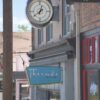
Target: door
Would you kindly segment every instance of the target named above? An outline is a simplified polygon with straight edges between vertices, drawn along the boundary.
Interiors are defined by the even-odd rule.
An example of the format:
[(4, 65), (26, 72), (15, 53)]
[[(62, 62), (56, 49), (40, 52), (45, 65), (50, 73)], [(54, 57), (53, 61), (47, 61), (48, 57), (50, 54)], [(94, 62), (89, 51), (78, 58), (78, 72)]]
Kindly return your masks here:
[(99, 70), (95, 70), (94, 69), (90, 70), (87, 70), (86, 79), (86, 84), (87, 96), (87, 100), (100, 100), (99, 97)]

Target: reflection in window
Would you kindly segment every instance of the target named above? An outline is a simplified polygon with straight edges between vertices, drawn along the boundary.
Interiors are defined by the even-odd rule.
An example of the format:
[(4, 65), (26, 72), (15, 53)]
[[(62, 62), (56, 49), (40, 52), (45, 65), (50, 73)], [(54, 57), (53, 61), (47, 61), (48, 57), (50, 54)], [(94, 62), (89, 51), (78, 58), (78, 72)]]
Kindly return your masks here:
[(87, 73), (87, 82), (88, 96), (88, 100), (99, 100), (99, 96), (98, 85), (99, 85), (98, 80), (98, 74), (96, 70), (89, 70)]
[(43, 40), (43, 29), (38, 29), (38, 43), (39, 45), (42, 44)]
[(63, 23), (63, 31), (62, 35), (65, 36), (70, 33), (71, 29), (71, 12), (70, 14), (71, 10), (69, 5), (66, 5), (66, 3), (62, 4), (64, 5), (63, 8), (64, 6), (63, 10), (64, 10)]
[(90, 41), (89, 50), (90, 48), (89, 54), (90, 52), (90, 63), (92, 63), (92, 41)]
[[(25, 83), (24, 84), (20, 84), (20, 99), (22, 100), (29, 100), (29, 85)], [(28, 99), (26, 99), (26, 98), (27, 98)]]
[[(47, 94), (47, 98), (49, 98), (44, 100), (60, 100), (60, 84), (51, 84), (49, 85), (44, 85), (36, 86), (39, 88), (37, 88), (40, 92), (41, 90), (42, 95), (44, 91), (44, 89)], [(38, 94), (39, 94), (39, 93), (38, 92)]]
[(51, 41), (53, 37), (53, 24), (51, 23), (47, 25), (49, 26), (46, 27), (46, 41)]
[(95, 42), (95, 62), (98, 63), (98, 37), (96, 37)]
[(94, 36), (96, 37), (93, 36), (93, 37), (86, 38), (82, 40), (82, 63), (85, 64), (89, 64), (98, 63), (99, 62), (98, 59), (98, 51), (99, 53), (98, 48), (98, 37)]

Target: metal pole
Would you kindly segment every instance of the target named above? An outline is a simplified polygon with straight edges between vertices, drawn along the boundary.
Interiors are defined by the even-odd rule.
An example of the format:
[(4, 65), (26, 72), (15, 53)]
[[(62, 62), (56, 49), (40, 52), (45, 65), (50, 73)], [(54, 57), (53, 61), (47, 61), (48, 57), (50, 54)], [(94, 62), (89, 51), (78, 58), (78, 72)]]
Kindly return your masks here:
[(3, 94), (3, 100), (13, 100), (12, 89), (12, 0), (3, 0), (3, 66), (4, 64), (3, 71), (3, 87), (4, 89)]
[(80, 91), (80, 24), (79, 20), (80, 22), (79, 10), (79, 6), (75, 6), (75, 11), (76, 25), (76, 61), (75, 72), (75, 76), (74, 74), (75, 78), (75, 100), (81, 100), (80, 94), (81, 96)]

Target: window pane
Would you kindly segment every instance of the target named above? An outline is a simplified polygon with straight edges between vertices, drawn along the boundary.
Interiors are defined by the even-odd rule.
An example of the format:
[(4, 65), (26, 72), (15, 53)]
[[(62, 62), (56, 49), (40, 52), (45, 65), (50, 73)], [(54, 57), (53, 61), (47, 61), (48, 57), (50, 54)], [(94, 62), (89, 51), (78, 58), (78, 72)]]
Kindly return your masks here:
[(82, 42), (82, 62), (85, 64), (91, 64), (99, 62), (98, 61), (98, 47), (97, 49), (98, 45), (98, 37), (93, 37), (95, 36), (92, 37), (83, 39)]
[(68, 33), (72, 30), (70, 30), (71, 28), (70, 19), (71, 21), (71, 17), (70, 10), (71, 12), (70, 7), (70, 5), (66, 5), (66, 3), (62, 4), (64, 5), (63, 8), (64, 6), (63, 10), (64, 9), (63, 13), (64, 11), (63, 15), (64, 13), (63, 18), (63, 31), (62, 35), (64, 36), (68, 34), (70, 34)]
[(95, 48), (94, 46), (95, 50), (95, 63), (98, 63), (98, 37), (95, 37)]
[(92, 52), (91, 39), (89, 38), (85, 38), (87, 39), (83, 39), (82, 46), (82, 58), (83, 62), (82, 60), (83, 64), (89, 64), (92, 60)]
[(53, 24), (50, 23), (46, 28), (46, 41), (50, 41), (53, 37)]
[(71, 17), (69, 13), (67, 16), (67, 23), (66, 21), (67, 28), (67, 32), (70, 32), (70, 19)]
[(38, 44), (40, 45), (43, 41), (43, 29), (38, 29)]
[(70, 14), (66, 14), (66, 16), (64, 16), (64, 18), (63, 22), (64, 20), (63, 25), (63, 35), (65, 35), (72, 30), (69, 29), (71, 28), (70, 17), (71, 17)]
[(98, 76), (98, 71), (96, 70), (90, 70), (88, 71), (87, 72), (87, 88), (88, 94), (87, 92), (88, 96), (87, 98), (89, 99), (87, 100), (99, 100), (99, 90), (98, 92), (99, 87)]

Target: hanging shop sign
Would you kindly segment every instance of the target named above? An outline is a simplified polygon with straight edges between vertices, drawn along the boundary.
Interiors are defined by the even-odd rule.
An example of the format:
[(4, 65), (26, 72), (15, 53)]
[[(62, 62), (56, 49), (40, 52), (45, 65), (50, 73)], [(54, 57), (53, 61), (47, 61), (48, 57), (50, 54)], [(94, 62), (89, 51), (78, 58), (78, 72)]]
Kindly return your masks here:
[(46, 84), (61, 83), (62, 81), (62, 71), (61, 67), (56, 66), (58, 67), (46, 66), (30, 66), (26, 68), (26, 71), (27, 77), (29, 81), (30, 85), (37, 85)]

